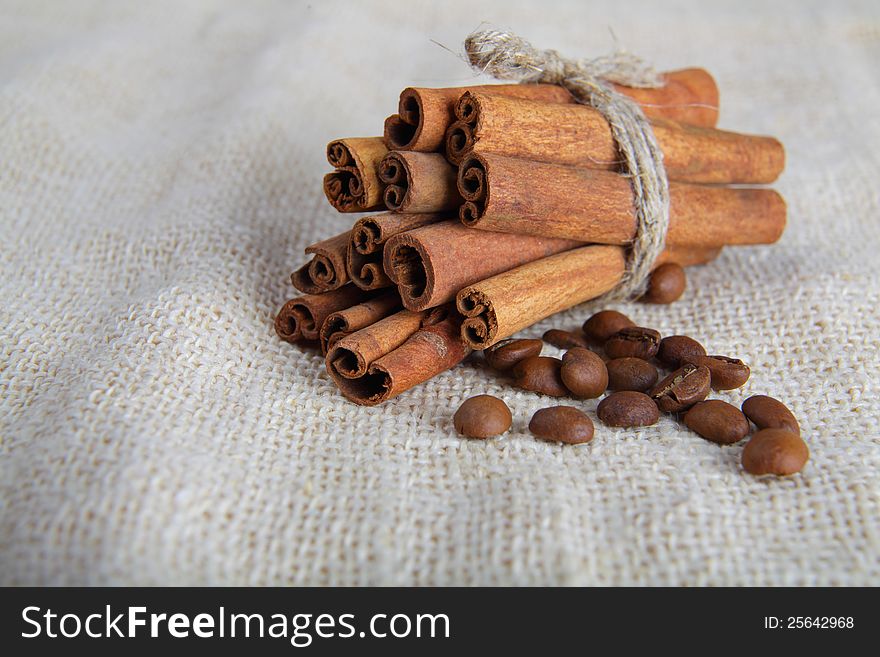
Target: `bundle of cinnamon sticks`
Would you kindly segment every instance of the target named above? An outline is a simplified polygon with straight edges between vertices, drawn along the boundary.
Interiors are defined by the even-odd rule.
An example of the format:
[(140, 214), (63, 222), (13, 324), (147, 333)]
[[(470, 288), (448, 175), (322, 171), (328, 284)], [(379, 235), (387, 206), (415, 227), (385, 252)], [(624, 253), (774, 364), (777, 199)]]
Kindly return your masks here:
[[(575, 102), (564, 88), (540, 83), (435, 89), (409, 87), (400, 94), (398, 112), (386, 119), (383, 137), (337, 139), (327, 146), (327, 159), (334, 170), (324, 177), (324, 194), (338, 212), (379, 212), (358, 218), (350, 230), (306, 248), (313, 259), (292, 273), (291, 282), (302, 294), (284, 304), (275, 321), (276, 333), (288, 342), (313, 342), (321, 347), (330, 376), (347, 398), (363, 406), (381, 403), (461, 362), (473, 350), (481, 350), (545, 318), (613, 290), (625, 273), (627, 248), (638, 230), (631, 183), (624, 173), (608, 122), (597, 111)], [(717, 130), (718, 89), (712, 76), (700, 68), (665, 73), (665, 86), (654, 89), (616, 88), (639, 103), (654, 128), (669, 179), (670, 217), (665, 250), (654, 264), (674, 262), (686, 266), (708, 263), (726, 246), (775, 243), (787, 221), (784, 199), (765, 184), (775, 181), (784, 167), (784, 149), (777, 139)]]

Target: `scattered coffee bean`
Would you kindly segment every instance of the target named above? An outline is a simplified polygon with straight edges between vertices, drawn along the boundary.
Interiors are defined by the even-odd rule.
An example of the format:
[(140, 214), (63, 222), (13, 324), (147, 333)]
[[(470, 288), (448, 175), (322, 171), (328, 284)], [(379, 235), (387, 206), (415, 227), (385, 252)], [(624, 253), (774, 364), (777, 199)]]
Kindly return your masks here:
[(785, 429), (800, 436), (800, 427), (793, 413), (781, 402), (771, 397), (763, 395), (755, 395), (745, 400), (742, 406), (743, 413), (760, 429)]
[(519, 362), (514, 366), (513, 371), (515, 378), (515, 385), (523, 389), (557, 397), (569, 396), (569, 392), (562, 381), (560, 372), (562, 363), (559, 358), (540, 356), (533, 356)]
[(660, 333), (653, 329), (641, 327), (627, 327), (613, 334), (605, 343), (604, 348), (608, 356), (613, 359), (617, 358), (632, 357), (648, 360), (657, 353), (661, 339)]
[(697, 403), (683, 416), (686, 426), (707, 440), (724, 445), (736, 443), (748, 435), (750, 428), (749, 423), (744, 414), (736, 407), (721, 400), (710, 400)]
[(648, 393), (661, 411), (675, 413), (685, 410), (706, 398), (710, 390), (710, 371), (705, 367), (700, 367), (690, 364), (686, 364), (666, 377), (652, 388)]
[(487, 363), (494, 369), (498, 371), (506, 371), (512, 369), (514, 365), (528, 357), (540, 355), (543, 345), (542, 341), (535, 339), (507, 339), (501, 341), (484, 351), (484, 357)]
[(686, 275), (684, 269), (676, 263), (667, 263), (656, 268), (651, 274), (648, 284), (648, 288), (641, 300), (648, 303), (661, 304), (669, 304), (680, 298), (686, 289)]
[(588, 348), (588, 340), (581, 334), (558, 329), (550, 329), (544, 333), (542, 339), (546, 342), (561, 349), (569, 349), (577, 347)]
[(467, 437), (474, 438), (488, 438), (500, 435), (508, 430), (512, 423), (512, 415), (504, 401), (493, 396), (484, 394), (472, 397), (463, 402), (454, 415), (453, 421), (456, 431)]
[(711, 387), (716, 390), (731, 390), (740, 387), (746, 383), (750, 375), (750, 369), (742, 360), (718, 355), (687, 356), (684, 361), (700, 366), (706, 366), (711, 372)]
[(747, 473), (759, 475), (763, 474), (788, 475), (799, 472), (809, 459), (809, 448), (799, 435), (785, 429), (767, 428), (756, 432), (744, 449), (742, 455), (742, 464)]
[(659, 410), (653, 400), (643, 393), (634, 391), (621, 391), (613, 393), (601, 401), (597, 408), (597, 415), (604, 424), (614, 427), (624, 427), (647, 426), (655, 424), (659, 419)]
[(594, 425), (590, 418), (579, 409), (569, 406), (556, 406), (538, 410), (533, 416), (529, 424), (529, 430), (537, 437), (544, 440), (575, 444), (590, 442), (594, 435)]
[(602, 345), (614, 334), (624, 328), (635, 326), (634, 322), (620, 312), (609, 310), (605, 310), (592, 315), (583, 325), (582, 329), (588, 340), (595, 344)]
[(661, 340), (657, 354), (657, 358), (665, 365), (671, 368), (677, 368), (686, 362), (693, 362), (693, 358), (706, 355), (706, 350), (699, 342), (687, 336), (679, 335), (667, 336)]
[(606, 366), (608, 374), (608, 388), (612, 390), (626, 390), (643, 392), (651, 388), (658, 381), (658, 371), (650, 362), (637, 358), (619, 358), (607, 361)]
[(563, 357), (560, 373), (562, 381), (571, 393), (576, 397), (584, 399), (590, 399), (598, 397), (604, 393), (608, 385), (608, 373), (604, 362), (598, 355), (586, 348), (576, 347), (566, 352)]

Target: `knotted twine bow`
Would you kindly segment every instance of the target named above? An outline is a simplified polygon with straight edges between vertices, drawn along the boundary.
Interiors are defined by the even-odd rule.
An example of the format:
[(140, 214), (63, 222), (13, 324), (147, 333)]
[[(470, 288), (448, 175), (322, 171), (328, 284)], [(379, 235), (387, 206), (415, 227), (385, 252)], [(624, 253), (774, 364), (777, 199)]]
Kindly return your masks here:
[(625, 161), (633, 190), (637, 221), (636, 234), (631, 246), (625, 273), (619, 285), (606, 296), (605, 300), (627, 300), (644, 295), (653, 262), (664, 248), (669, 219), (669, 192), (663, 157), (652, 128), (638, 104), (631, 99), (615, 91), (609, 83), (614, 82), (625, 86), (649, 88), (663, 86), (661, 76), (636, 56), (624, 52), (594, 59), (571, 60), (563, 58), (554, 50), (539, 50), (518, 36), (506, 32), (489, 30), (472, 33), (465, 41), (465, 50), (472, 67), (499, 79), (515, 80), (524, 83), (543, 83), (559, 85), (568, 90), (577, 102), (593, 107), (608, 120), (617, 146)]

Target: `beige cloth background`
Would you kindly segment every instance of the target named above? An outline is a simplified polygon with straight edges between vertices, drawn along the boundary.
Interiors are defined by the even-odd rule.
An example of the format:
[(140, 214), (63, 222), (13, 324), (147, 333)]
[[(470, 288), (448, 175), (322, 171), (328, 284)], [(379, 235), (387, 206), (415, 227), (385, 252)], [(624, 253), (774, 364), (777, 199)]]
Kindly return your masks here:
[[(880, 130), (880, 6), (875, 2), (571, 2), (437, 2), (70, 3), (25, 1), (0, 5), (0, 264), (0, 413), (2, 417), (2, 582), (6, 584), (880, 584), (880, 502), (878, 189)], [(735, 403), (761, 392), (784, 399), (800, 419), (813, 455), (803, 474), (784, 480), (749, 478), (738, 467), (742, 445), (722, 448), (700, 439), (667, 416), (656, 427), (625, 431), (599, 427), (592, 445), (571, 448), (538, 442), (525, 430), (531, 414), (550, 400), (515, 390), (480, 367), (462, 366), (378, 409), (358, 409), (335, 393), (318, 357), (276, 340), (271, 319), (292, 290), (286, 279), (308, 243), (343, 230), (348, 220), (329, 210), (320, 191), (325, 143), (333, 137), (376, 134), (403, 86), (477, 83), (462, 62), (430, 39), (459, 51), (461, 40), (483, 20), (517, 31), (539, 45), (571, 54), (600, 54), (618, 42), (666, 69), (700, 64), (714, 72), (722, 90), (722, 127), (779, 136), (787, 146), (789, 165), (778, 186), (789, 202), (790, 228), (774, 247), (729, 249), (712, 265), (692, 271), (687, 298), (671, 307), (617, 306), (642, 324), (699, 337), (715, 352), (743, 357), (754, 369), (745, 389), (718, 395)], [(461, 400), (480, 391), (499, 395), (513, 408), (514, 429), (501, 440), (461, 441), (450, 419)], [(582, 306), (533, 328), (577, 327), (594, 308)]]

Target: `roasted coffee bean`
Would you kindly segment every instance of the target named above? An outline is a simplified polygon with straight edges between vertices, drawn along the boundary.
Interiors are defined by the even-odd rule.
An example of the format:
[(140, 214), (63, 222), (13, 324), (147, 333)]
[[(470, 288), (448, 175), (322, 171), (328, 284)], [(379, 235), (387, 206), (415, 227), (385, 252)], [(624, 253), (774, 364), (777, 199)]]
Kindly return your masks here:
[(598, 355), (586, 348), (576, 347), (566, 352), (563, 357), (560, 373), (562, 381), (571, 393), (576, 397), (584, 399), (590, 399), (598, 397), (604, 393), (608, 385), (608, 373), (604, 362)]
[(472, 397), (463, 402), (454, 415), (453, 421), (456, 431), (467, 437), (474, 438), (490, 438), (506, 432), (512, 424), (512, 415), (504, 401), (493, 396), (484, 394)]
[(650, 362), (637, 358), (619, 358), (608, 361), (606, 365), (609, 380), (608, 388), (612, 390), (626, 390), (643, 392), (651, 388), (658, 381), (658, 371)]
[(693, 362), (693, 358), (706, 355), (706, 350), (699, 342), (687, 336), (679, 335), (665, 337), (661, 340), (657, 354), (657, 359), (670, 368), (678, 368), (684, 363), (689, 362)]
[(550, 329), (544, 333), (542, 339), (546, 342), (561, 349), (569, 349), (577, 347), (588, 348), (588, 342), (583, 334), (557, 329)]
[(533, 416), (529, 424), (529, 430), (537, 437), (544, 440), (561, 442), (571, 444), (587, 443), (594, 437), (594, 426), (592, 420), (579, 409), (569, 406), (556, 406), (538, 410)]
[(644, 393), (633, 391), (621, 391), (613, 393), (601, 401), (597, 408), (597, 415), (604, 424), (614, 427), (624, 427), (647, 426), (655, 424), (659, 419), (659, 411), (654, 401)]
[(595, 344), (602, 345), (615, 333), (624, 328), (635, 326), (634, 322), (620, 312), (609, 310), (605, 310), (592, 315), (583, 325), (582, 329), (588, 340)]
[(763, 395), (754, 395), (743, 402), (742, 409), (747, 418), (753, 422), (760, 429), (766, 429), (770, 428), (785, 429), (800, 436), (800, 427), (793, 413), (781, 402), (771, 397)]
[(675, 413), (685, 410), (706, 398), (710, 390), (710, 371), (705, 367), (700, 367), (690, 364), (686, 364), (666, 377), (651, 389), (648, 393), (661, 411)]
[(712, 388), (718, 390), (729, 390), (741, 387), (746, 383), (750, 375), (750, 369), (742, 360), (718, 355), (704, 355), (683, 358), (683, 362), (689, 362), (696, 365), (706, 367), (710, 370)]
[(788, 475), (799, 472), (809, 459), (809, 448), (799, 435), (785, 429), (769, 428), (756, 432), (744, 449), (742, 455), (742, 464), (746, 472), (757, 475), (765, 474)]
[(669, 304), (680, 298), (686, 289), (686, 275), (684, 269), (676, 263), (667, 263), (656, 268), (651, 274), (647, 291), (642, 298), (643, 302), (658, 304)]
[(661, 339), (660, 333), (653, 329), (640, 327), (627, 327), (614, 334), (605, 342), (604, 350), (611, 359), (617, 358), (632, 357), (648, 360), (657, 353)]
[(532, 356), (514, 365), (513, 371), (515, 378), (515, 385), (523, 389), (557, 397), (569, 396), (569, 392), (561, 378), (561, 360), (557, 358), (540, 356)]
[(535, 339), (507, 339), (501, 341), (484, 351), (484, 357), (487, 363), (494, 369), (498, 371), (506, 371), (512, 369), (514, 365), (528, 357), (540, 355), (543, 345), (542, 341)]
[(744, 414), (736, 407), (726, 402), (719, 400), (710, 400), (697, 403), (683, 416), (686, 426), (707, 440), (721, 444), (733, 444), (743, 439), (748, 435), (750, 428), (749, 423)]

